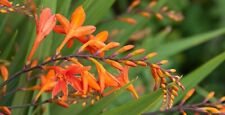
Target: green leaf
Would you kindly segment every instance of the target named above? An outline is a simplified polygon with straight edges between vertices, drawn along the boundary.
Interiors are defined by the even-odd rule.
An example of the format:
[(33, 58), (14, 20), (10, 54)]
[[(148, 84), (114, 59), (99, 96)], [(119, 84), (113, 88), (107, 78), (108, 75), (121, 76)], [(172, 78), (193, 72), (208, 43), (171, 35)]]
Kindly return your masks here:
[(161, 105), (161, 100), (162, 96), (160, 90), (157, 91), (146, 95), (137, 100), (133, 100), (129, 102), (115, 108), (111, 110), (105, 112), (101, 115), (126, 115), (124, 114), (131, 115), (137, 115), (142, 113), (142, 112), (151, 108), (152, 109), (156, 109), (159, 105), (160, 103)]
[(98, 23), (109, 10), (115, 1), (116, 0), (97, 0), (99, 1), (91, 0), (85, 0), (83, 3), (83, 5), (87, 15), (86, 19), (88, 19), (85, 22), (85, 24), (90, 24), (94, 25)]
[(3, 59), (7, 59), (8, 56), (9, 58), (10, 53), (12, 50), (13, 48), (14, 50), (13, 46), (15, 43), (18, 32), (17, 30), (6, 46), (5, 50), (4, 51), (1, 56)]
[(225, 34), (225, 28), (221, 28), (221, 29), (216, 30), (202, 34), (197, 35), (190, 37), (186, 38), (173, 42), (162, 45), (161, 47), (156, 50), (156, 52), (158, 52), (159, 56), (158, 54), (157, 59), (161, 59), (171, 56), (180, 52), (186, 50), (190, 48), (198, 45), (214, 38), (222, 35)]
[(181, 81), (186, 88), (187, 89), (183, 92), (182, 93), (180, 90), (179, 95), (176, 100), (176, 102), (180, 100), (186, 93), (187, 91), (196, 86), (212, 72), (221, 64), (224, 62), (225, 58), (225, 52), (222, 53), (210, 60), (206, 63), (201, 66), (189, 74), (184, 77)]

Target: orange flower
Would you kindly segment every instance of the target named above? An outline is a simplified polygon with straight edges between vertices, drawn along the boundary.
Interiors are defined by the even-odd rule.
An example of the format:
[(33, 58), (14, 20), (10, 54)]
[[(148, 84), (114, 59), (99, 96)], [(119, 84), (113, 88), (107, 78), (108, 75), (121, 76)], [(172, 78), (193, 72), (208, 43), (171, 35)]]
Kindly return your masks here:
[(56, 14), (56, 17), (58, 21), (59, 21), (61, 25), (59, 25), (55, 26), (54, 31), (58, 33), (62, 33), (67, 35), (61, 44), (57, 49), (57, 52), (55, 53), (59, 54), (62, 49), (65, 45), (66, 43), (69, 44), (70, 47), (73, 42), (73, 39), (76, 38), (82, 37), (83, 36), (88, 35), (94, 32), (96, 28), (93, 26), (82, 26), (85, 20), (86, 16), (84, 10), (82, 6), (78, 6), (80, 7), (76, 8), (72, 15), (70, 23), (64, 16), (63, 16), (60, 14)]
[(51, 12), (51, 9), (47, 8), (43, 9), (40, 15), (39, 20), (36, 14), (35, 16), (36, 24), (36, 35), (37, 33), (35, 40), (35, 41), (32, 48), (30, 53), (27, 59), (28, 63), (30, 63), (30, 61), (33, 56), (39, 45), (47, 35), (51, 32), (55, 25), (56, 24), (56, 20), (55, 15), (54, 16)]
[[(129, 68), (130, 67), (126, 66), (122, 68), (124, 69), (121, 70), (121, 74), (116, 78), (119, 80), (120, 86), (121, 87), (129, 83), (130, 82), (128, 76), (128, 72)], [(132, 93), (134, 97), (138, 99), (139, 96), (138, 95), (136, 91), (135, 90), (134, 86), (132, 84), (128, 86), (127, 90), (128, 90)]]
[(37, 85), (27, 88), (22, 88), (20, 89), (24, 91), (35, 90), (39, 90), (38, 94), (35, 96), (34, 102), (36, 102), (41, 95), (43, 93), (49, 91), (51, 91), (54, 87), (56, 83), (56, 81), (55, 74), (53, 70), (49, 70), (51, 71), (48, 71), (47, 75), (41, 75), (41, 83)]
[(0, 0), (0, 5), (7, 6), (7, 7), (11, 7), (12, 6), (12, 2), (11, 4), (8, 0)]
[(60, 91), (61, 89), (63, 93), (63, 100), (66, 100), (68, 95), (68, 90), (67, 85), (70, 84), (76, 91), (81, 92), (82, 92), (81, 80), (77, 77), (74, 75), (78, 74), (82, 74), (81, 73), (90, 69), (90, 67), (83, 67), (77, 64), (73, 64), (66, 68), (65, 69), (57, 66), (51, 66), (47, 67), (47, 69), (54, 70), (56, 74), (57, 80), (57, 82), (55, 86), (52, 91), (52, 98), (54, 98)]
[(113, 75), (106, 71), (104, 67), (96, 60), (92, 58), (89, 58), (89, 60), (93, 62), (94, 63), (95, 63), (98, 73), (99, 77), (99, 81), (100, 87), (101, 88), (100, 92), (103, 93), (103, 89), (104, 90), (106, 86), (118, 87), (119, 86), (119, 82)]
[[(87, 49), (90, 53), (95, 54), (97, 51), (107, 45), (104, 43), (107, 39), (108, 37), (108, 33), (107, 31), (103, 31), (99, 33), (95, 36), (92, 35), (83, 37), (79, 37), (78, 40), (83, 43), (83, 47), (82, 45), (80, 49), (79, 49), (78, 53), (82, 52), (85, 49)], [(101, 56), (105, 55), (104, 54), (104, 52), (98, 54)]]
[[(88, 88), (92, 88), (98, 91), (100, 91), (100, 87), (97, 82), (97, 81), (94, 76), (94, 75), (87, 71), (85, 71), (81, 73), (81, 77), (83, 88), (83, 93), (85, 96), (88, 90)], [(72, 61), (74, 63), (79, 65), (83, 67), (83, 65), (75, 58), (71, 58), (70, 61)]]

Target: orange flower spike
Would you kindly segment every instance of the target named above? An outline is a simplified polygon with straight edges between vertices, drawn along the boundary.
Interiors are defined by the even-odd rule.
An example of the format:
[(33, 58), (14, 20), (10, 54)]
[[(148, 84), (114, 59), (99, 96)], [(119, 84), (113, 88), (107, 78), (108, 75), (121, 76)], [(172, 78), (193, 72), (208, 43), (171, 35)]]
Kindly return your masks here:
[(7, 115), (11, 115), (11, 111), (8, 107), (4, 106), (0, 106), (0, 111), (4, 113), (3, 115), (6, 114)]
[[(130, 67), (126, 66), (122, 68), (124, 69), (120, 72), (122, 73), (116, 78), (119, 80), (120, 84), (121, 87), (129, 83), (130, 82), (128, 76), (128, 72), (129, 68)], [(128, 86), (127, 90), (128, 90), (132, 93), (134, 97), (138, 99), (139, 97), (136, 91), (135, 90), (134, 86), (132, 84)]]
[(33, 56), (39, 45), (43, 40), (53, 29), (56, 23), (56, 21), (55, 14), (54, 16), (51, 12), (51, 9), (47, 8), (43, 9), (40, 15), (39, 20), (36, 14), (35, 16), (36, 24), (36, 37), (33, 45), (29, 55), (28, 54), (27, 60), (27, 64), (29, 64), (31, 59), (32, 59)]
[(11, 7), (12, 5), (12, 3), (7, 0), (0, 0), (0, 5), (7, 6), (7, 7)]
[(82, 26), (85, 20), (86, 16), (86, 15), (82, 6), (79, 6), (79, 7), (75, 9), (71, 17), (71, 21), (69, 22), (65, 17), (60, 14), (57, 14), (56, 16), (57, 20), (61, 23), (61, 26), (56, 26), (56, 28), (54, 28), (54, 31), (58, 33), (65, 33), (66, 35), (66, 36), (61, 44), (57, 49), (56, 53), (59, 54), (64, 46), (68, 43), (71, 44), (68, 46), (72, 46), (71, 45), (73, 41), (71, 41), (72, 39), (81, 37), (87, 35), (88, 35), (94, 32), (96, 28), (93, 26)]

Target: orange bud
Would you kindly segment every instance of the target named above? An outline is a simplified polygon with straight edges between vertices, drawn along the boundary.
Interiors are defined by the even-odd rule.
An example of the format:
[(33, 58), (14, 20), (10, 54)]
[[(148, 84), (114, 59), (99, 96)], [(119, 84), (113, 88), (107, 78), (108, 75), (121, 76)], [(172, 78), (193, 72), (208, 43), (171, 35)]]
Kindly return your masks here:
[(151, 1), (148, 5), (148, 7), (152, 8), (153, 7), (156, 5), (157, 1), (158, 0), (155, 0)]
[(112, 57), (114, 57), (119, 54), (131, 49), (134, 48), (134, 45), (127, 45), (125, 46), (124, 46), (118, 50), (114, 53), (113, 52)]
[(144, 53), (145, 49), (138, 49), (128, 54), (125, 58), (129, 58), (136, 55)]
[(123, 18), (121, 17), (117, 19), (119, 20), (119, 21), (128, 23), (134, 25), (138, 22), (134, 19), (132, 18)]
[(3, 9), (0, 9), (0, 13), (4, 13), (2, 14), (8, 13), (8, 11)]
[(156, 52), (152, 52), (150, 53), (143, 58), (148, 59), (149, 59), (156, 56), (158, 54)]
[(221, 97), (219, 101), (222, 102), (224, 102), (225, 100), (225, 96), (224, 96), (222, 97)]
[(69, 106), (67, 103), (61, 100), (55, 100), (56, 104), (57, 104), (65, 108), (68, 108)]
[(95, 53), (98, 54), (99, 54), (103, 52), (111, 49), (119, 46), (120, 44), (117, 42), (111, 42), (109, 43)]
[(129, 12), (135, 7), (140, 4), (140, 0), (133, 0), (129, 7), (128, 8), (127, 12), (128, 11)]
[(178, 96), (178, 95), (177, 91), (173, 89), (171, 92), (174, 96)]
[(91, 101), (91, 105), (94, 105), (95, 101), (93, 98)]
[(0, 65), (0, 69), (3, 81), (6, 81), (8, 78), (8, 70), (6, 66), (4, 65)]
[(151, 17), (150, 13), (145, 11), (143, 11), (139, 13), (140, 15), (144, 17), (149, 18)]
[(1, 110), (4, 114), (9, 115), (11, 114), (11, 110), (9, 108), (5, 106), (0, 106), (0, 112)]
[(87, 103), (85, 102), (83, 102), (82, 105), (82, 107), (85, 107)]
[(90, 40), (84, 44), (79, 48), (78, 53), (82, 53), (80, 52), (84, 51), (84, 49), (90, 45), (95, 44), (106, 45), (104, 43), (98, 40)]
[(183, 105), (186, 101), (187, 100), (194, 94), (195, 90), (196, 89), (191, 89), (191, 91), (190, 89), (182, 100), (180, 104)]
[(161, 15), (163, 14), (157, 13), (155, 15), (159, 20), (163, 20), (164, 17)]
[(129, 66), (136, 67), (138, 65), (133, 62), (128, 60), (125, 61), (122, 61), (123, 64), (124, 62), (124, 64)]
[(142, 66), (147, 66), (148, 64), (146, 62), (142, 61), (136, 61), (135, 63)]
[(161, 60), (161, 61), (156, 64), (164, 65), (162, 64), (167, 64), (168, 62), (168, 60)]
[(207, 96), (204, 101), (205, 101), (205, 102), (214, 97), (215, 92), (210, 92)]
[(175, 69), (169, 69), (168, 72), (173, 73), (177, 72), (176, 71)]
[(210, 112), (215, 114), (216, 112), (217, 114), (221, 112), (216, 108), (212, 107), (202, 107), (198, 109), (202, 110), (206, 112)]
[(103, 61), (105, 61), (105, 62), (116, 68), (120, 70), (124, 69), (123, 68), (121, 64), (113, 60), (107, 59)]

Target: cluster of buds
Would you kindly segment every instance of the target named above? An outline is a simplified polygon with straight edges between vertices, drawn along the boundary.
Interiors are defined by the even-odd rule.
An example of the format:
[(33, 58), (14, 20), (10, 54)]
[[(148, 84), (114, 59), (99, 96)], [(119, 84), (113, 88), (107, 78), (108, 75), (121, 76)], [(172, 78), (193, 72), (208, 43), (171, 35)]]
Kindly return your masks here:
[[(138, 10), (134, 12), (136, 12), (140, 14), (140, 15), (144, 17), (149, 18), (152, 16), (155, 16), (157, 19), (162, 20), (165, 18), (163, 17), (167, 17), (174, 21), (179, 21), (183, 20), (183, 16), (180, 12), (176, 12), (172, 10), (168, 10), (170, 9), (166, 6), (163, 6), (163, 7), (158, 10), (160, 11), (153, 11), (154, 8), (158, 2), (158, 0), (153, 0), (149, 2), (149, 3), (144, 10), (142, 9), (137, 9), (136, 7), (141, 4), (141, 0), (133, 0), (129, 7), (128, 6), (127, 12), (130, 12), (136, 9)], [(131, 22), (130, 20), (135, 20), (131, 18), (126, 18), (128, 23)], [(125, 19), (124, 19), (120, 21), (125, 21)], [(135, 21), (131, 21), (133, 22)]]
[(32, 2), (33, 1), (29, 0), (29, 2), (25, 4), (18, 4), (20, 3), (12, 4), (14, 3), (7, 1), (9, 0), (0, 0), (0, 15), (2, 12), (2, 14), (14, 12), (18, 12), (26, 15), (30, 17), (33, 17), (33, 15), (36, 11), (33, 10), (37, 8), (36, 7)]
[[(180, 109), (183, 114), (187, 114), (186, 113), (185, 111), (189, 111), (185, 109), (187, 108), (188, 108), (192, 111), (196, 113), (213, 114), (225, 114), (225, 107), (224, 103), (225, 101), (225, 97), (220, 98), (220, 99), (213, 102), (208, 101), (213, 98), (215, 93), (213, 92), (208, 93), (208, 94), (202, 102), (195, 104), (187, 105), (189, 104), (185, 105), (184, 103), (194, 94), (195, 90), (196, 89), (192, 89), (188, 91), (186, 95), (182, 100), (179, 105), (179, 108), (182, 108)], [(184, 109), (182, 109), (183, 107)]]
[[(209, 92), (207, 96), (206, 96), (202, 102), (189, 104), (185, 104), (186, 101), (191, 98), (195, 91), (195, 89), (190, 89), (192, 90), (189, 90), (177, 106), (175, 106), (169, 109), (153, 112), (143, 114), (149, 115), (153, 115), (165, 113), (170, 114), (178, 112), (183, 115), (187, 115), (187, 111), (189, 113), (197, 114), (195, 115), (204, 114), (209, 115), (213, 114), (218, 115), (224, 115), (225, 113), (225, 106), (224, 104), (225, 100), (225, 96), (224, 96), (219, 99), (215, 99), (214, 96), (215, 93), (213, 92)], [(212, 99), (213, 97), (215, 101), (210, 100)]]
[[(155, 63), (148, 62), (150, 59), (157, 55), (157, 53), (153, 52), (139, 58), (135, 57), (145, 53), (145, 49), (138, 49), (134, 50), (134, 45), (130, 45), (120, 46), (120, 43), (116, 42), (106, 42), (109, 36), (107, 31), (102, 31), (93, 36), (93, 32), (97, 29), (92, 25), (83, 25), (86, 17), (83, 7), (79, 6), (72, 14), (70, 21), (67, 18), (60, 14), (52, 14), (51, 10), (50, 8), (46, 8), (41, 11), (40, 16), (36, 14), (34, 15), (36, 22), (36, 38), (27, 59), (26, 65), (24, 69), (13, 76), (11, 76), (9, 80), (3, 75), (4, 81), (2, 86), (6, 86), (6, 83), (16, 77), (23, 73), (27, 73), (29, 80), (33, 70), (41, 67), (44, 71), (40, 76), (40, 84), (26, 88), (20, 88), (20, 90), (28, 91), (31, 90), (37, 90), (39, 91), (33, 100), (33, 104), (37, 102), (40, 96), (44, 93), (51, 93), (52, 97), (47, 102), (54, 102), (64, 107), (68, 107), (70, 104), (74, 104), (83, 99), (82, 105), (85, 106), (89, 99), (90, 104), (93, 104), (103, 96), (106, 96), (126, 85), (130, 82), (128, 74), (130, 67), (142, 66), (151, 68), (152, 75), (155, 80), (155, 86), (154, 90), (157, 90), (160, 86), (164, 95), (164, 101), (163, 105), (167, 108), (171, 108), (173, 103), (174, 97), (177, 96), (178, 87), (185, 88), (180, 82), (180, 77), (173, 74), (176, 71), (173, 69), (165, 70), (160, 66), (169, 62), (165, 60)], [(41, 43), (53, 30), (56, 33), (65, 35), (64, 39), (57, 49), (55, 55), (51, 58), (46, 59), (45, 61), (39, 64), (36, 60), (32, 61), (35, 53)], [(61, 52), (65, 45), (70, 49), (76, 39), (78, 41), (82, 44), (76, 53), (66, 56), (62, 56)], [(93, 67), (84, 65), (81, 61), (82, 59), (94, 63), (98, 74), (97, 76), (91, 72)], [(109, 65), (119, 72), (116, 74), (112, 74), (100, 63), (103, 62)], [(134, 97), (138, 99), (138, 95), (133, 85), (131, 83), (126, 89), (131, 92)], [(128, 52), (128, 50), (133, 50), (123, 57), (118, 57), (121, 53)], [(1, 67), (2, 73), (6, 73), (3, 66)], [(114, 52), (106, 56), (107, 50), (108, 51)], [(171, 86), (169, 83), (169, 78), (172, 84)], [(134, 23), (131, 19), (129, 23)], [(54, 65), (50, 65), (50, 63), (54, 63)], [(124, 21), (124, 18), (119, 20)], [(56, 24), (58, 20), (59, 25)]]

